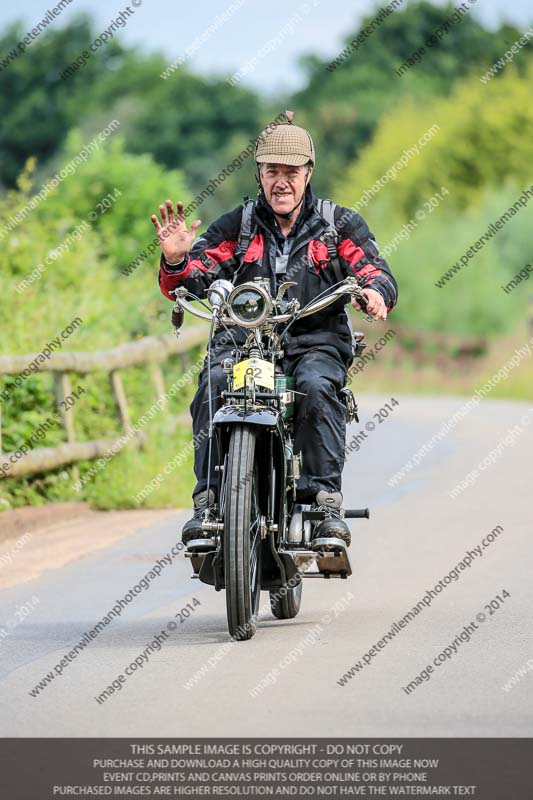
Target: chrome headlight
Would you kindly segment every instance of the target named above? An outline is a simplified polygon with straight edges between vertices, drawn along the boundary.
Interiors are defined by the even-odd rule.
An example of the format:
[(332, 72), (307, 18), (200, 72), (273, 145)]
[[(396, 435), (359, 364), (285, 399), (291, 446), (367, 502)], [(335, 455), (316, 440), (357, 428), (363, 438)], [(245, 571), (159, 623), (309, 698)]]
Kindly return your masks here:
[(236, 287), (228, 298), (228, 313), (231, 319), (240, 326), (252, 328), (257, 327), (264, 323), (271, 311), (271, 299), (267, 290), (261, 286), (256, 284), (248, 283)]
[(234, 288), (232, 283), (230, 281), (222, 279), (216, 279), (210, 286), (207, 293), (208, 299), (212, 306), (220, 306), (224, 304)]

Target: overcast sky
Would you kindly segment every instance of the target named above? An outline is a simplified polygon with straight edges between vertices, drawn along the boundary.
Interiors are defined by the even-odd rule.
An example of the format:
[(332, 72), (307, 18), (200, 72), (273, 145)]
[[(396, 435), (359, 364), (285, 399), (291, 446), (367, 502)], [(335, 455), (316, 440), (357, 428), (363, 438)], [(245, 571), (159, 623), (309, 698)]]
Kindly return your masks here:
[[(193, 41), (218, 19), (218, 30), (198, 45), (188, 62), (196, 71), (231, 75), (244, 67), (268, 42), (277, 37), (280, 44), (263, 57), (241, 82), (263, 92), (288, 91), (301, 86), (302, 75), (297, 66), (297, 56), (307, 52), (316, 52), (328, 58), (336, 56), (341, 48), (343, 35), (352, 30), (361, 17), (379, 6), (377, 0), (294, 0), (201, 0), (195, 4), (173, 2), (169, 0), (72, 0), (70, 4), (55, 21), (53, 25), (62, 25), (79, 11), (90, 12), (98, 21), (98, 25), (103, 31), (128, 4), (136, 12), (128, 18), (126, 27), (119, 30), (119, 34), (126, 43), (140, 45), (145, 52), (158, 50), (164, 53), (170, 63), (182, 56)], [(504, 19), (526, 29), (533, 21), (532, 0), (478, 0), (474, 13), (492, 27)], [(3, 3), (0, 9), (0, 23), (3, 29), (12, 21), (22, 19), (25, 31), (30, 30), (59, 0), (23, 0), (19, 3)]]

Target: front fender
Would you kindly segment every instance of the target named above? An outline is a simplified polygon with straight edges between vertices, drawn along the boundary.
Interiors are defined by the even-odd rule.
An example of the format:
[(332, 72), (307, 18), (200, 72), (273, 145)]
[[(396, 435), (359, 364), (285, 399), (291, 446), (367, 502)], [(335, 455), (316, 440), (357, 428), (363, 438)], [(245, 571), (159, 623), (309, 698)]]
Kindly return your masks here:
[(245, 412), (244, 406), (226, 405), (219, 409), (215, 414), (213, 418), (213, 424), (216, 426), (221, 426), (229, 424), (240, 424), (244, 423), (252, 425), (257, 425), (274, 428), (279, 428), (281, 424), (280, 420), (281, 416), (280, 412), (276, 409), (268, 407), (247, 407)]

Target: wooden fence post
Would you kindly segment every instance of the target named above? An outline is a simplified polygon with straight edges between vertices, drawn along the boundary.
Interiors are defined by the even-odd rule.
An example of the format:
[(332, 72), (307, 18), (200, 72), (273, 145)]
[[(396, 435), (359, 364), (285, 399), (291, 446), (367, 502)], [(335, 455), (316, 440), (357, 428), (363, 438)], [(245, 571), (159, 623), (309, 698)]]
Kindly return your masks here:
[(74, 421), (74, 415), (72, 407), (67, 406), (63, 409), (59, 404), (72, 394), (72, 388), (69, 374), (64, 372), (54, 372), (54, 388), (57, 408), (62, 420), (62, 424), (66, 432), (67, 443), (75, 442)]
[(110, 371), (109, 376), (121, 425), (121, 426), (125, 432), (130, 424), (129, 409), (121, 378), (118, 369)]
[(163, 373), (160, 363), (150, 363), (149, 370), (151, 380), (156, 392), (156, 400), (162, 399), (161, 407), (166, 409), (167, 403), (165, 395), (165, 387)]

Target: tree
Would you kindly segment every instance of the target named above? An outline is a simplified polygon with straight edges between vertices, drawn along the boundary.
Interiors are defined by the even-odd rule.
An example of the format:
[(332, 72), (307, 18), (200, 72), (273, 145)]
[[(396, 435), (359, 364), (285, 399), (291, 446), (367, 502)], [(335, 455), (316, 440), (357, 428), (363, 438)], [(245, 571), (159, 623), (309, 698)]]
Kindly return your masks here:
[[(64, 80), (66, 68), (76, 61), (98, 34), (89, 18), (81, 16), (62, 28), (55, 27), (44, 33), (31, 46), (0, 71), (0, 111), (3, 122), (0, 143), (0, 180), (12, 187), (28, 156), (36, 156), (40, 165), (52, 157), (64, 143), (66, 132), (75, 125), (90, 132), (97, 130), (96, 119), (105, 125), (111, 113), (119, 119), (128, 150), (134, 153), (151, 153), (159, 163), (171, 169), (183, 169), (194, 192), (201, 192), (216, 169), (217, 173), (239, 152), (230, 152), (236, 139), (245, 143), (268, 123), (261, 101), (255, 93), (239, 86), (232, 86), (224, 80), (196, 76), (184, 64), (165, 79), (160, 77), (169, 65), (160, 54), (144, 56), (135, 48), (124, 48), (116, 36)], [(9, 53), (23, 36), (23, 27), (19, 24), (10, 29), (0, 40), (0, 53)]]
[[(298, 113), (300, 123), (307, 126), (316, 139), (318, 162), (313, 181), (318, 192), (328, 196), (342, 174), (345, 164), (358, 157), (362, 147), (370, 141), (382, 116), (389, 115), (411, 98), (417, 107), (423, 108), (433, 96), (449, 96), (458, 81), (475, 69), (481, 74), (499, 58), (521, 34), (517, 29), (507, 24), (491, 32), (470, 12), (455, 24), (449, 24), (455, 9), (450, 3), (440, 7), (424, 1), (410, 4), (386, 17), (367, 39), (353, 49), (351, 45), (370, 22), (379, 15), (379, 10), (365, 17), (357, 29), (344, 38), (344, 54), (337, 63), (320, 59), (312, 55), (304, 58), (302, 64), (308, 75), (306, 87), (294, 95), (291, 102)], [(426, 47), (421, 60), (400, 75), (396, 72), (419, 47)], [(430, 47), (424, 45), (430, 36), (446, 23), (449, 27), (436, 46)], [(530, 58), (532, 44), (525, 47), (520, 60), (520, 66)]]
[(533, 63), (523, 77), (511, 66), (498, 80), (494, 79), (485, 85), (475, 76), (458, 85), (450, 97), (436, 98), (421, 108), (411, 100), (382, 119), (371, 143), (345, 172), (334, 191), (341, 201), (351, 206), (395, 164), (404, 152), (418, 145), (420, 137), (434, 126), (438, 126), (430, 138), (382, 190), (391, 207), (408, 217), (412, 216), (429, 197), (444, 185), (450, 192), (450, 203), (459, 210), (476, 204), (479, 194), (488, 187), (497, 188), (507, 181), (513, 181), (518, 186), (529, 186), (528, 179), (533, 180), (533, 139), (525, 134), (533, 125), (533, 107), (529, 101), (533, 74)]
[[(82, 15), (64, 28), (55, 27), (44, 33), (22, 53), (8, 63), (0, 72), (0, 114), (2, 118), (2, 132), (0, 140), (0, 180), (12, 187), (28, 156), (36, 156), (40, 163), (51, 156), (62, 143), (68, 130), (99, 108), (99, 97), (93, 90), (100, 80), (104, 80), (107, 72), (123, 58), (125, 52), (116, 40), (112, 41), (69, 78), (62, 80), (61, 73), (79, 57), (96, 35), (88, 18)], [(18, 22), (0, 40), (0, 53), (7, 55), (14, 50), (15, 43), (23, 38), (25, 32)]]

